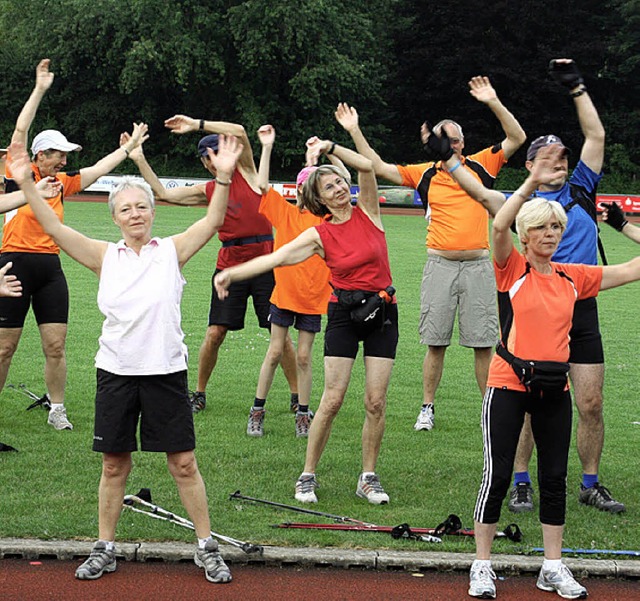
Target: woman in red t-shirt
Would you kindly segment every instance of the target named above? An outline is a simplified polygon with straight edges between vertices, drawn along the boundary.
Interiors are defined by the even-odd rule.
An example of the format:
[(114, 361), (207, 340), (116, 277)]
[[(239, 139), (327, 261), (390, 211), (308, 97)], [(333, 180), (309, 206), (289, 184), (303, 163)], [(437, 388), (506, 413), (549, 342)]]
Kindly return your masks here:
[[(326, 219), (322, 224), (309, 229), (273, 253), (220, 272), (214, 282), (220, 298), (224, 298), (231, 283), (277, 267), (296, 264), (316, 254), (323, 258), (331, 271), (331, 284), (341, 300), (333, 293), (330, 299), (325, 337), (325, 388), (309, 432), (304, 470), (296, 483), (295, 498), (301, 502), (317, 502), (315, 470), (328, 439), (333, 421), (343, 403), (360, 341), (363, 345), (366, 375), (365, 390), (365, 420), (362, 432), (363, 457), (362, 472), (358, 480), (356, 494), (374, 504), (388, 503), (389, 497), (382, 487), (375, 470), (385, 426), (386, 395), (395, 355), (398, 337), (397, 308), (394, 301), (386, 241), (379, 206), (377, 184), (371, 161), (357, 153), (327, 140), (316, 140), (313, 145), (314, 152), (335, 156), (358, 171), (360, 193), (356, 205), (352, 205), (350, 188), (341, 171), (333, 166), (321, 166), (311, 174), (304, 186), (303, 201), (307, 210)], [(365, 316), (364, 321), (357, 322), (352, 319), (353, 306), (349, 306), (350, 299), (354, 302), (378, 301), (378, 306)], [(341, 104), (336, 115), (340, 119)]]

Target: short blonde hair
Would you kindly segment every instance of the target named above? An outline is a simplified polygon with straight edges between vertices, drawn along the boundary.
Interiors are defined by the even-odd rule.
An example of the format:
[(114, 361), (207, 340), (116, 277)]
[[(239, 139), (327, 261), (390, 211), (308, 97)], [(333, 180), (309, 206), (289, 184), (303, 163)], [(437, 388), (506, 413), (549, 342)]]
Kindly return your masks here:
[(565, 211), (561, 204), (556, 201), (552, 201), (540, 197), (536, 197), (524, 203), (516, 217), (516, 231), (524, 251), (526, 248), (526, 237), (529, 230), (536, 227), (543, 225), (551, 218), (555, 218), (560, 225), (563, 233), (566, 228), (568, 219)]
[(320, 179), (322, 175), (337, 175), (345, 180), (350, 186), (351, 182), (350, 178), (346, 176), (345, 172), (339, 168), (333, 165), (324, 165), (319, 167), (309, 175), (308, 179), (304, 183), (302, 190), (302, 201), (301, 208), (305, 208), (314, 215), (322, 217), (331, 213), (321, 199), (319, 188)]

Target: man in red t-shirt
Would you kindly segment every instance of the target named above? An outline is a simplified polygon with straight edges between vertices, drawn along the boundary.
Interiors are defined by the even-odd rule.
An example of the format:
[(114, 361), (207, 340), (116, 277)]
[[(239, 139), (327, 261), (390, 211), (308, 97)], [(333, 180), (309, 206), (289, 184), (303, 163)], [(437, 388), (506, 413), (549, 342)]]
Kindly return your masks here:
[[(273, 233), (271, 223), (259, 213), (261, 194), (257, 181), (258, 176), (249, 140), (243, 125), (220, 121), (197, 120), (184, 115), (176, 115), (165, 121), (165, 126), (174, 133), (181, 134), (200, 131), (207, 134), (199, 141), (198, 152), (204, 167), (215, 179), (203, 184), (166, 189), (148, 163), (141, 148), (131, 155), (141, 174), (151, 186), (157, 199), (179, 205), (208, 204), (216, 185), (230, 185), (229, 202), (225, 221), (217, 233), (223, 247), (219, 251), (214, 275), (221, 270), (273, 251)], [(228, 298), (223, 301), (219, 300), (212, 286), (211, 303), (207, 330), (199, 354), (197, 387), (191, 397), (192, 411), (196, 413), (206, 407), (206, 387), (217, 362), (219, 350), (229, 330), (243, 330), (248, 298), (252, 297), (254, 308), (260, 327), (268, 328), (269, 301), (274, 285), (273, 271), (233, 286)], [(216, 180), (216, 171), (207, 154), (207, 148), (218, 151), (218, 133), (236, 136), (244, 146), (232, 182), (223, 182)], [(291, 405), (297, 405), (297, 382), (295, 353), (291, 340), (288, 335), (281, 364), (291, 390)]]
[[(29, 206), (3, 205), (0, 198), (0, 213), (4, 213), (4, 222), (0, 263), (0, 267), (11, 261), (13, 265), (12, 272), (23, 282), (24, 292), (19, 298), (0, 298), (0, 391), (4, 385), (12, 359), (19, 343), (28, 309), (32, 307), (39, 329), (45, 356), (44, 377), (51, 406), (48, 423), (58, 430), (72, 429), (64, 405), (66, 378), (66, 363), (65, 348), (69, 307), (68, 286), (59, 260), (59, 248), (39, 224)], [(63, 198), (78, 193), (112, 170), (128, 156), (131, 151), (145, 139), (147, 127), (143, 124), (135, 124), (132, 134), (127, 136), (127, 142), (92, 166), (73, 172), (63, 172), (67, 162), (67, 153), (81, 150), (81, 145), (69, 142), (61, 132), (52, 129), (43, 131), (36, 135), (31, 146), (33, 175), (36, 182), (47, 179), (60, 183), (59, 193), (46, 199), (60, 219), (63, 220)], [(54, 81), (54, 75), (49, 69), (50, 59), (44, 59), (37, 65), (35, 87), (18, 117), (11, 141), (27, 145), (28, 133), (42, 99)], [(19, 190), (11, 174), (11, 158), (9, 154), (7, 161), (5, 180), (7, 193)]]

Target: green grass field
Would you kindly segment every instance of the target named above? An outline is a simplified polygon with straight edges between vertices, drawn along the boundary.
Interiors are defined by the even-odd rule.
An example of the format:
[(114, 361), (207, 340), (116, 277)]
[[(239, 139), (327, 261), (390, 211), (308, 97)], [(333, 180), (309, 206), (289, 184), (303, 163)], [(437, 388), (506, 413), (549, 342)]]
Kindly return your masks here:
[[(377, 472), (392, 501), (388, 506), (374, 507), (354, 495), (360, 465), (363, 382), (362, 360), (357, 361), (350, 389), (317, 472), (320, 484), (318, 510), (386, 525), (435, 526), (452, 512), (460, 516), (464, 526), (473, 527), (472, 514), (482, 467), (480, 419), (481, 396), (473, 376), (473, 352), (454, 343), (447, 353), (444, 377), (437, 396), (436, 427), (432, 432), (414, 432), (412, 427), (421, 403), (423, 347), (418, 340), (419, 290), (424, 259), (425, 223), (421, 216), (384, 216), (400, 313), (401, 338), (388, 398), (387, 427)], [(264, 438), (255, 439), (245, 436), (246, 423), (261, 363), (268, 344), (268, 333), (257, 328), (250, 308), (245, 331), (229, 333), (209, 386), (207, 410), (195, 417), (198, 440), (197, 456), (208, 490), (214, 531), (264, 544), (361, 548), (430, 549), (428, 545), (411, 541), (395, 541), (385, 534), (273, 529), (270, 525), (290, 521), (330, 521), (227, 500), (238, 488), (243, 494), (293, 504), (293, 485), (303, 465), (306, 440), (295, 438), (287, 384), (279, 370), (267, 404)], [(32, 537), (46, 539), (94, 539), (97, 534), (97, 490), (102, 456), (91, 451), (95, 376), (94, 360), (102, 319), (96, 304), (97, 279), (93, 273), (62, 256), (72, 296), (67, 353), (68, 363), (67, 408), (75, 430), (58, 432), (47, 426), (45, 410), (25, 411), (30, 400), (7, 387), (0, 395), (0, 440), (19, 448), (19, 453), (0, 453), (0, 537)], [(581, 470), (574, 445), (570, 454), (565, 545), (573, 548), (634, 549), (640, 525), (637, 466), (634, 457), (640, 445), (640, 412), (637, 396), (640, 369), (636, 355), (640, 329), (636, 315), (639, 284), (602, 293), (600, 315), (607, 359), (605, 394), (606, 443), (600, 478), (627, 507), (626, 514), (614, 516), (577, 504)], [(210, 279), (219, 243), (213, 241), (184, 268), (187, 281), (183, 303), (183, 327), (190, 352), (190, 383), (195, 386), (198, 350), (206, 325), (210, 293)], [(158, 505), (185, 516), (162, 454), (136, 453), (127, 493), (149, 486)], [(7, 381), (43, 394), (43, 358), (35, 322), (30, 316)], [(192, 532), (126, 511), (118, 527), (118, 540), (192, 540)], [(67, 203), (66, 222), (91, 237), (116, 240), (118, 233), (103, 203)], [(515, 520), (526, 535), (522, 545), (498, 540), (494, 550), (505, 553), (542, 545), (537, 515), (513, 516), (505, 506), (499, 528)], [(160, 206), (157, 212), (154, 234), (164, 236), (180, 231), (202, 214), (203, 209)], [(604, 225), (602, 233), (610, 262), (620, 262), (638, 254), (640, 248)], [(322, 344), (320, 335), (314, 350), (315, 375), (312, 408), (316, 408), (322, 389)], [(473, 540), (448, 536), (439, 551), (473, 551)]]

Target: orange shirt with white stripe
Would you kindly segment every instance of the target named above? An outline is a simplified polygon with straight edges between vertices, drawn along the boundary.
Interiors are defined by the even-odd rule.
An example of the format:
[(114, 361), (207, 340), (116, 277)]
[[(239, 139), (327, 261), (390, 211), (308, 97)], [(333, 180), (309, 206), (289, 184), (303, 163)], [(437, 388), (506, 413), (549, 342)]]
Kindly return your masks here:
[[(421, 196), (425, 210), (430, 209), (430, 220), (427, 231), (426, 245), (430, 249), (448, 251), (489, 249), (489, 237), (488, 228), (489, 216), (485, 207), (468, 195), (442, 166), (440, 161), (403, 166), (397, 164), (397, 168), (402, 178), (402, 185), (416, 189)], [(492, 188), (496, 177), (502, 166), (507, 162), (500, 144), (461, 159), (473, 176), (486, 187)]]

